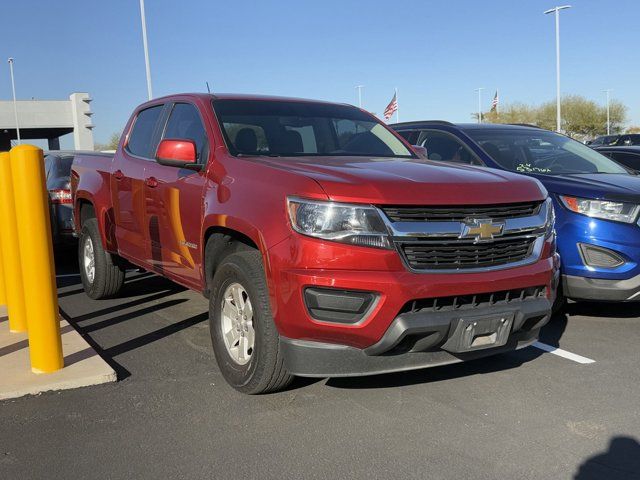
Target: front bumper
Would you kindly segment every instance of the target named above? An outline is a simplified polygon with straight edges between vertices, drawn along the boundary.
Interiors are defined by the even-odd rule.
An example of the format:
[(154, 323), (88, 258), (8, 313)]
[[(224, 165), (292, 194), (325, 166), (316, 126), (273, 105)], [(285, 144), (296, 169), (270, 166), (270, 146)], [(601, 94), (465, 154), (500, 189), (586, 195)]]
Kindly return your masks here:
[[(290, 339), (340, 345), (360, 349), (366, 349), (376, 344), (386, 335), (392, 324), (413, 301), (455, 296), (471, 296), (532, 287), (546, 287), (548, 302), (553, 303), (557, 286), (560, 262), (551, 242), (547, 242), (541, 257), (537, 262), (529, 265), (488, 272), (432, 273), (415, 273), (407, 270), (396, 251), (357, 247), (331, 242), (325, 242), (297, 235), (270, 247), (264, 260), (273, 316), (280, 336)], [(352, 291), (373, 292), (378, 300), (362, 321), (352, 324), (330, 322), (311, 317), (305, 303), (304, 292), (307, 287)]]
[[(520, 301), (517, 305), (500, 305), (456, 311), (402, 314), (395, 319), (385, 334), (376, 344), (364, 349), (344, 345), (293, 339), (281, 337), (281, 345), (287, 369), (295, 375), (313, 377), (332, 377), (369, 375), (424, 368), (470, 360), (526, 347), (536, 341), (540, 328), (550, 320), (551, 303), (548, 298)], [(460, 352), (456, 348), (461, 325), (465, 325), (464, 321), (485, 316), (512, 319), (511, 329), (503, 345)]]
[(613, 301), (617, 302), (626, 301), (640, 301), (640, 275), (628, 279), (616, 280), (597, 278), (592, 278), (568, 275), (563, 275), (562, 280), (563, 292), (566, 297), (577, 300), (604, 301)]

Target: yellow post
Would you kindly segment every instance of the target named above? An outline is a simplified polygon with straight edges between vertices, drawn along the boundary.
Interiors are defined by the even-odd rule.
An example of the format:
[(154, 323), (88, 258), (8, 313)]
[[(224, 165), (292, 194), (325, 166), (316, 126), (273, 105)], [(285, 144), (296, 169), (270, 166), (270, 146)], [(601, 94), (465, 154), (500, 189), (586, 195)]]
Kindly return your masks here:
[(18, 145), (10, 151), (20, 247), (28, 323), (29, 346), (32, 370), (36, 373), (47, 373), (62, 369), (63, 360), (59, 322), (56, 286), (50, 223), (42, 150), (32, 145)]
[[(3, 265), (4, 261), (1, 252), (0, 255), (0, 307), (7, 305), (6, 290), (5, 286), (4, 271)], [(2, 241), (0, 236), (0, 252), (2, 251)]]
[(11, 164), (9, 152), (0, 152), (0, 234), (2, 238), (0, 244), (0, 260), (3, 265), (8, 315), (9, 315), (9, 327), (11, 332), (27, 332), (27, 318), (24, 293), (19, 240), (18, 238)]

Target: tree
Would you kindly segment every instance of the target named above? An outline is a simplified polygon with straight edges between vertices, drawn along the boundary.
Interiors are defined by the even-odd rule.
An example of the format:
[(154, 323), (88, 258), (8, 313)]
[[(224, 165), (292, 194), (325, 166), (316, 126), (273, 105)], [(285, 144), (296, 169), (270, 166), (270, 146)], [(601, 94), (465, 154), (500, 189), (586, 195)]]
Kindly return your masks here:
[(98, 143), (94, 145), (94, 150), (98, 151), (109, 150), (116, 150), (120, 141), (121, 133), (115, 132), (110, 136), (108, 141), (104, 144)]
[(626, 129), (625, 133), (629, 134), (640, 133), (640, 126), (634, 126), (631, 126)]
[[(606, 107), (600, 106), (594, 102), (578, 95), (570, 95), (562, 98), (561, 108), (562, 116), (562, 130), (570, 136), (585, 137), (593, 137), (600, 134), (606, 133)], [(550, 130), (556, 130), (556, 101), (550, 101), (537, 106), (532, 106), (520, 103), (508, 104), (504, 106), (497, 112), (489, 112), (483, 115), (485, 121), (492, 123), (521, 123), (532, 124)], [(610, 128), (612, 132), (620, 132), (626, 119), (627, 107), (618, 101), (611, 101), (610, 106)]]

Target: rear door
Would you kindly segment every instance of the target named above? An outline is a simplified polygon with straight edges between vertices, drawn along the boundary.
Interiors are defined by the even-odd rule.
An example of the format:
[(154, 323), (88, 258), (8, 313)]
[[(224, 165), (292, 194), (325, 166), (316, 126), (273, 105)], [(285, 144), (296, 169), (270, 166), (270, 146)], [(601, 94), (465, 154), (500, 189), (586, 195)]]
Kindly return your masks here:
[(153, 161), (153, 157), (158, 140), (160, 120), (164, 109), (164, 104), (158, 104), (139, 111), (130, 128), (126, 142), (120, 152), (115, 155), (111, 177), (112, 203), (114, 210), (115, 235), (120, 255), (142, 265), (148, 256), (149, 246), (149, 233), (146, 227), (145, 216), (145, 207), (144, 186), (146, 166)]
[[(145, 185), (146, 213), (150, 236), (150, 249), (146, 260), (156, 270), (183, 283), (197, 287), (200, 281), (201, 273), (200, 243), (201, 239), (203, 200), (203, 192), (205, 184), (205, 170), (199, 171), (163, 165), (154, 161), (147, 164)], [(177, 102), (167, 106), (168, 116), (161, 137), (163, 139), (186, 139), (194, 141), (196, 145), (199, 163), (206, 167), (209, 149), (204, 122), (196, 106), (188, 102)]]

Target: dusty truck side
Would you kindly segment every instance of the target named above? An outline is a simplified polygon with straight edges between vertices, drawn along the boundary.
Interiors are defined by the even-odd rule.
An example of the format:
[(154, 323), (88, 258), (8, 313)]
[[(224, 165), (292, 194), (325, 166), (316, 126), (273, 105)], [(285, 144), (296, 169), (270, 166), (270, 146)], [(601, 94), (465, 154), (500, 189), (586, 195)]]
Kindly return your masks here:
[(139, 106), (130, 118), (114, 158), (77, 155), (72, 170), (72, 187), (82, 280), (88, 296), (97, 299), (116, 295), (123, 283), (127, 263), (155, 272), (210, 298), (210, 329), (216, 360), (226, 380), (241, 392), (258, 393), (283, 389), (294, 376), (353, 376), (405, 370), (469, 360), (530, 345), (549, 318), (557, 281), (559, 259), (556, 255), (553, 208), (539, 181), (507, 172), (444, 164), (419, 158), (405, 141), (370, 114), (351, 106), (296, 99), (234, 95), (183, 94), (156, 99)]

